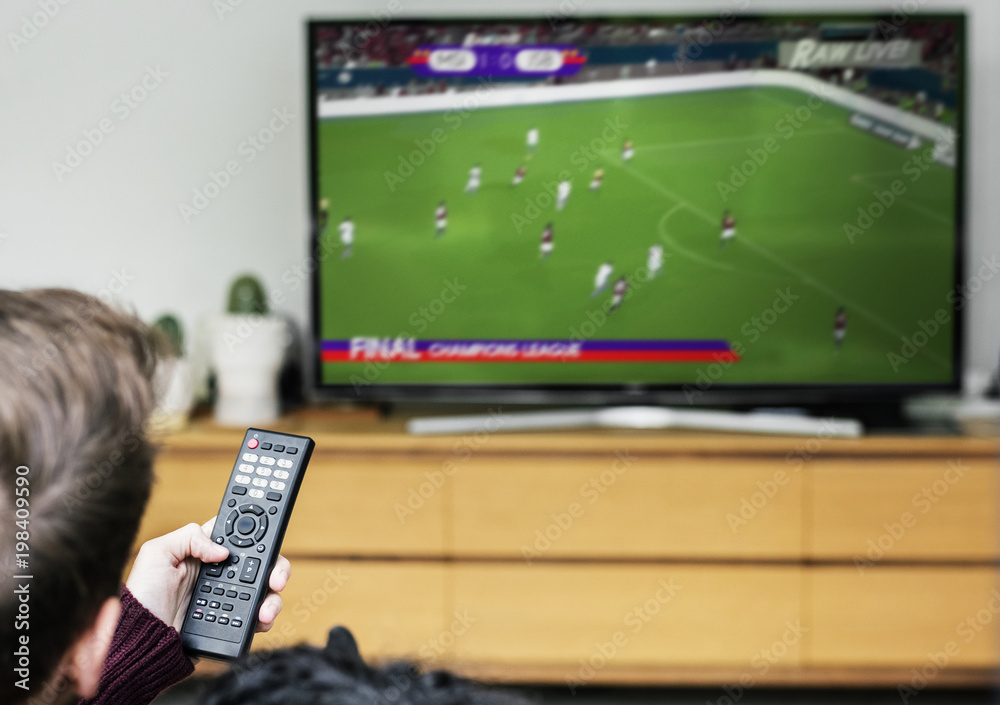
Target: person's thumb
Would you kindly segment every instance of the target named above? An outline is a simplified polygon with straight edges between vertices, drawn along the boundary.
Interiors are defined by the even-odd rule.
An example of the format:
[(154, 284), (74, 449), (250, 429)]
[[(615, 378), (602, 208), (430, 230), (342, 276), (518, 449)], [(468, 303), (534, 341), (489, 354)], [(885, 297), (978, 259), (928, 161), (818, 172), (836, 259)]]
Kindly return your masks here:
[[(192, 523), (178, 530), (175, 534), (179, 534), (175, 554), (178, 559), (182, 560), (188, 557), (194, 557), (206, 562), (216, 562), (224, 559), (230, 554), (227, 548), (213, 542), (206, 532), (203, 526)], [(210, 531), (215, 519), (206, 524)]]

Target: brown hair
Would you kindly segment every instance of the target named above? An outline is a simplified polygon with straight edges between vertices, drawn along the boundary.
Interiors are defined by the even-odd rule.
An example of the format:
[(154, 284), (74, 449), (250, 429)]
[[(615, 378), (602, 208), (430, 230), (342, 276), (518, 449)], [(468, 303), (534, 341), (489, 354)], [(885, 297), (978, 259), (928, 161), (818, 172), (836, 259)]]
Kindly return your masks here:
[[(153, 404), (152, 376), (161, 345), (142, 322), (82, 293), (61, 289), (18, 292), (0, 290), (0, 518), (0, 553), (5, 563), (0, 579), (0, 673), (0, 702), (16, 703), (40, 692), (73, 642), (92, 624), (103, 601), (115, 595), (150, 492), (154, 451), (144, 428)], [(18, 658), (14, 654), (21, 636), (28, 636), (30, 648), (30, 692), (14, 686)], [(26, 615), (14, 590), (27, 583), (30, 593)], [(27, 553), (26, 564), (17, 564), (14, 553)], [(31, 574), (31, 580), (13, 580), (12, 575)]]

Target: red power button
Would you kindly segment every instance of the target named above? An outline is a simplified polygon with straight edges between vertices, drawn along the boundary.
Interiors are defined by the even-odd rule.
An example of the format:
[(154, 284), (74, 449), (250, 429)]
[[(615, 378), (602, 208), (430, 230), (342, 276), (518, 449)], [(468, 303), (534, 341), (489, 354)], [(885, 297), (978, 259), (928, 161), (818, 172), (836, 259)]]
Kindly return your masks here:
[(255, 449), (257, 448), (259, 444), (257, 439), (250, 439), (247, 444), (249, 449)]

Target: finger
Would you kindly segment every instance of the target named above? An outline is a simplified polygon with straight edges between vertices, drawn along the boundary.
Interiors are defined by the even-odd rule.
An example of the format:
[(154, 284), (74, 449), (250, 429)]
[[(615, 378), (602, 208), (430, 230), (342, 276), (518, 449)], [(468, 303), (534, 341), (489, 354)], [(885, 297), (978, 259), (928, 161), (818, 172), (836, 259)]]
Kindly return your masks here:
[(291, 574), (291, 566), (289, 561), (283, 556), (279, 554), (278, 558), (269, 580), (269, 586), (273, 591), (278, 592), (282, 591), (286, 586)]
[(217, 515), (208, 521), (201, 525), (201, 529), (206, 536), (211, 537), (212, 532), (214, 528), (217, 517)]
[(228, 548), (215, 543), (204, 533), (204, 527), (196, 524), (191, 524), (178, 531), (185, 532), (186, 542), (184, 546), (185, 554), (178, 557), (183, 558), (191, 556), (206, 562), (217, 562), (226, 558), (229, 554)]
[(271, 591), (263, 602), (258, 614), (258, 620), (257, 631), (265, 632), (270, 629), (281, 610), (283, 605), (281, 596)]

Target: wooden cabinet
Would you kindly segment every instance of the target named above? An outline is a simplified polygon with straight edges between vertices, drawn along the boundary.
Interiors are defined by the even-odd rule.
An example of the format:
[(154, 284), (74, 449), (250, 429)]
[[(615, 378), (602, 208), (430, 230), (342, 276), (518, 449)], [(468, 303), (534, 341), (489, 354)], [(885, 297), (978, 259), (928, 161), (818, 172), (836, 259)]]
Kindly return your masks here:
[[(999, 665), (998, 445), (995, 441), (951, 438), (869, 438), (852, 441), (735, 436), (592, 432), (419, 439), (404, 434), (400, 423), (356, 415), (311, 411), (281, 421), (279, 429), (313, 436), (318, 443), (282, 551), (294, 564), (283, 613), (272, 633), (258, 638), (255, 647), (280, 646), (304, 640), (322, 644), (331, 625), (350, 626), (367, 657), (406, 656), (491, 679), (555, 683), (816, 683), (905, 684), (929, 659), (948, 660), (934, 675), (935, 684), (987, 683)], [(201, 423), (166, 439), (157, 467), (158, 481), (141, 532), (143, 540), (214, 514), (242, 433)]]

